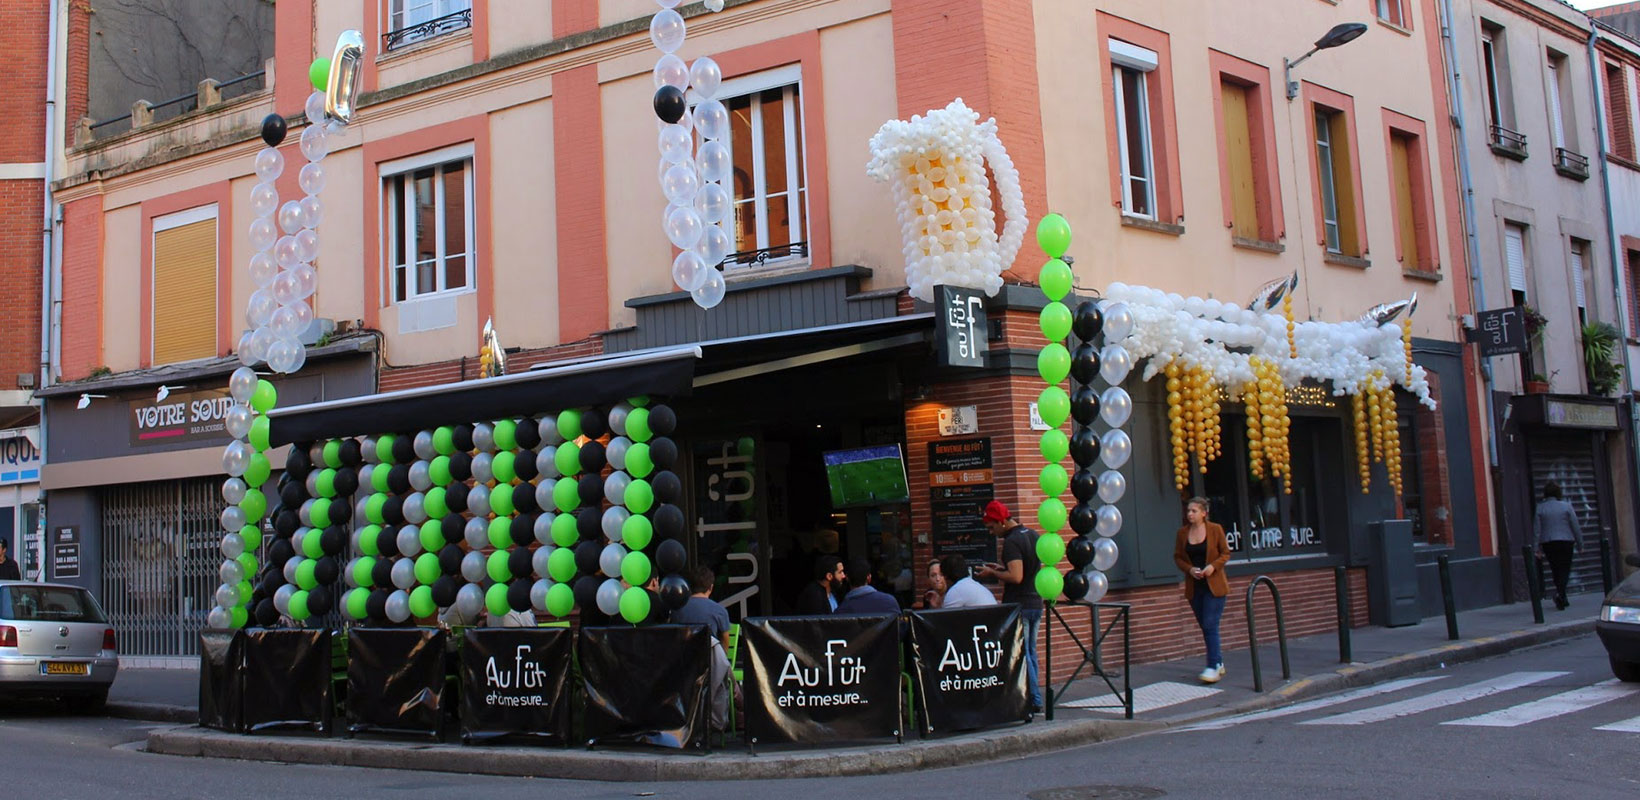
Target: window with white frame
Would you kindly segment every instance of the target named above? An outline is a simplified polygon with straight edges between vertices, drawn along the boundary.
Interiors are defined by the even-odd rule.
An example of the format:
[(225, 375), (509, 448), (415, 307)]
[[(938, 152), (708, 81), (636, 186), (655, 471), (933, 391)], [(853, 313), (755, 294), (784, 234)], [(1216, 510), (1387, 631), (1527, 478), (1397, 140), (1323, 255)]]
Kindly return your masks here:
[(469, 143), (381, 165), (382, 185), (382, 220), (392, 301), (397, 303), (440, 293), (466, 291), (473, 286), (473, 262), (475, 255), (473, 148)]
[(1328, 253), (1342, 254), (1342, 246), (1337, 185), (1335, 144), (1333, 140), (1334, 117), (1338, 112), (1317, 108), (1315, 123), (1316, 154), (1325, 242)]
[(471, 0), (391, 0), (383, 50), (389, 50), (471, 26)]
[(807, 257), (807, 194), (800, 65), (793, 65), (725, 81), (716, 95), (730, 115), (729, 147), (732, 163), (728, 188), (733, 205), (724, 226), (731, 239), (726, 269), (800, 260)]
[(1381, 20), (1385, 21), (1397, 26), (1405, 27), (1404, 9), (1402, 4), (1403, 0), (1376, 0), (1375, 5), (1376, 16)]
[(1129, 215), (1149, 219), (1156, 218), (1156, 193), (1148, 81), (1159, 62), (1156, 52), (1111, 38), (1108, 42), (1112, 67), (1115, 107), (1115, 127), (1121, 167), (1123, 212)]

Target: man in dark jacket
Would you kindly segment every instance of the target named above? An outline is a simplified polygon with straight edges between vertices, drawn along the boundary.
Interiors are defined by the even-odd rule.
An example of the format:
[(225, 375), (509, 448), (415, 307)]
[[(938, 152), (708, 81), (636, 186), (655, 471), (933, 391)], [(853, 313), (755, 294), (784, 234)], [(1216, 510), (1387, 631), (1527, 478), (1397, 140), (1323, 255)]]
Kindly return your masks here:
[(857, 558), (851, 561), (847, 568), (848, 582), (851, 588), (837, 607), (836, 614), (898, 614), (900, 610), (898, 602), (892, 595), (879, 591), (870, 585), (871, 572), (869, 563), (865, 559)]
[(838, 605), (835, 595), (836, 590), (845, 584), (846, 572), (841, 560), (835, 555), (822, 555), (817, 557), (814, 568), (814, 580), (803, 589), (798, 598), (797, 607), (797, 615), (825, 615), (834, 613)]

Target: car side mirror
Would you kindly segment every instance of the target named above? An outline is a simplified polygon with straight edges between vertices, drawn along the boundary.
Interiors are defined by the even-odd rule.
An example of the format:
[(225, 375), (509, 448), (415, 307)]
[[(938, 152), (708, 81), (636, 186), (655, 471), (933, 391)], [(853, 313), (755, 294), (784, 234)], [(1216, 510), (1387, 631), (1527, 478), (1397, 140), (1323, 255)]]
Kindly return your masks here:
[(1640, 554), (1630, 554), (1624, 557), (1625, 564), (1639, 568), (1640, 568)]

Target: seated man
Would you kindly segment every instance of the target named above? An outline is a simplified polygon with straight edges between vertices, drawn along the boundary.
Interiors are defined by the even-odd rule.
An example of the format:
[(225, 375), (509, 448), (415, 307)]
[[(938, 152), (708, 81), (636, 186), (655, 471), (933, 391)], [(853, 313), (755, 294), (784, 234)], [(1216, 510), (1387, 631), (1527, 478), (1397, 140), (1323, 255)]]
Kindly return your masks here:
[(949, 584), (941, 607), (948, 609), (955, 608), (989, 606), (997, 603), (995, 596), (990, 590), (973, 579), (965, 557), (958, 555), (946, 555), (939, 560), (941, 573)]
[(879, 591), (870, 585), (871, 574), (869, 562), (862, 558), (857, 558), (852, 560), (846, 569), (848, 582), (851, 587), (836, 609), (836, 614), (898, 614), (900, 610), (898, 602), (892, 595)]
[(728, 696), (727, 691), (731, 669), (727, 656), (730, 620), (725, 608), (709, 598), (715, 583), (715, 574), (709, 567), (701, 566), (688, 575), (692, 594), (683, 606), (671, 612), (669, 621), (673, 624), (702, 625), (713, 635), (710, 678), (712, 710), (711, 724), (714, 730), (726, 730), (728, 718)]

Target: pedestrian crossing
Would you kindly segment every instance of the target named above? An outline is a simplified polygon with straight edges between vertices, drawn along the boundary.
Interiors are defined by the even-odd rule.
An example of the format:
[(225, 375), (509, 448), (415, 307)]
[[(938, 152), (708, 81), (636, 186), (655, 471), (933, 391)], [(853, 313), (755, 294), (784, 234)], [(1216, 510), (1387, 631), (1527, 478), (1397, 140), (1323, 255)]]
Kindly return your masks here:
[[(1312, 715), (1294, 724), (1306, 726), (1366, 726), (1433, 712), (1477, 709), (1512, 699), (1509, 694), (1536, 687), (1571, 674), (1563, 671), (1525, 671), (1512, 672), (1453, 687), (1445, 675), (1417, 677), (1391, 681), (1297, 704), (1180, 727), (1175, 732), (1219, 730), (1272, 719)], [(1593, 710), (1598, 717), (1594, 730), (1640, 734), (1640, 716), (1609, 722), (1611, 718), (1640, 708), (1640, 684), (1625, 683), (1612, 679), (1437, 723), (1444, 726), (1479, 728), (1513, 728)], [(1343, 707), (1370, 700), (1377, 703), (1339, 711)]]

